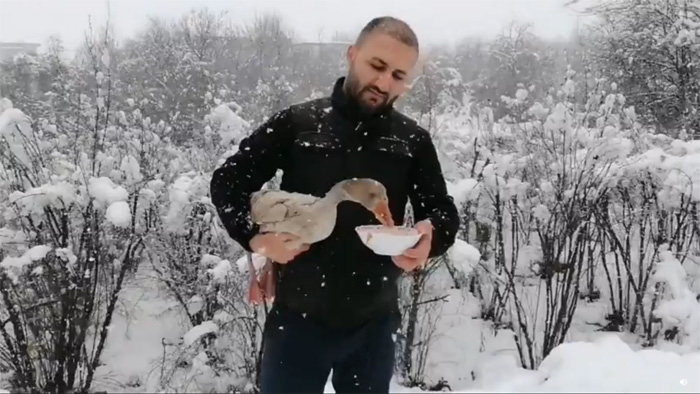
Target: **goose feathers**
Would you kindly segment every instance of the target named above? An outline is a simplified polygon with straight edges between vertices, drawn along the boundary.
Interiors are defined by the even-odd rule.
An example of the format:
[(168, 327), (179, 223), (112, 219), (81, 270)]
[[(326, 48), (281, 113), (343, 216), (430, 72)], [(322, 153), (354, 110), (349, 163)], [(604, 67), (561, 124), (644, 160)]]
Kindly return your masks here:
[(253, 194), (251, 201), (252, 206), (251, 211), (251, 216), (254, 222), (261, 224), (280, 222), (294, 218), (304, 214), (312, 206), (320, 200), (319, 198), (305, 194), (273, 190), (265, 190)]

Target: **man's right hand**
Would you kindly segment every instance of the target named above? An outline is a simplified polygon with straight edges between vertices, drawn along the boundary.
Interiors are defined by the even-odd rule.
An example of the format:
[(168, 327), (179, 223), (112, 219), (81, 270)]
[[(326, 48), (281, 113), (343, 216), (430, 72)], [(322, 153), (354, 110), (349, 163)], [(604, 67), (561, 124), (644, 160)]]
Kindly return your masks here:
[(256, 235), (250, 240), (250, 246), (253, 251), (268, 258), (277, 263), (285, 264), (294, 259), (299, 254), (309, 249), (310, 245), (306, 244), (302, 244), (298, 247), (290, 247), (290, 245), (298, 245), (296, 236), (286, 233), (265, 233)]

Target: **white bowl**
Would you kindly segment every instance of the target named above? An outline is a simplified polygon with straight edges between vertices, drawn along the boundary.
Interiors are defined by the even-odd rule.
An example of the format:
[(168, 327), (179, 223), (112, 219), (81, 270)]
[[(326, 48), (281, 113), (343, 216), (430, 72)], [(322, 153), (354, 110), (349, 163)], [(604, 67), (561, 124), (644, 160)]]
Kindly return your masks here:
[(391, 256), (401, 255), (405, 251), (415, 246), (421, 238), (421, 234), (416, 230), (409, 227), (397, 226), (392, 228), (380, 225), (366, 225), (356, 227), (356, 231), (364, 244), (378, 255)]

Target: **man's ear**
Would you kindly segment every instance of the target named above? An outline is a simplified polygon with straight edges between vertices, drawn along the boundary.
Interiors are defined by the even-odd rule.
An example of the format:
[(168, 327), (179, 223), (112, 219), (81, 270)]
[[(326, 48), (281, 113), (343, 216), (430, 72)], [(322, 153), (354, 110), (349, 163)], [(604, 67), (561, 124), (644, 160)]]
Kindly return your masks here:
[(346, 55), (346, 58), (348, 62), (352, 62), (354, 59), (357, 53), (358, 49), (356, 45), (350, 45), (348, 48)]
[(414, 67), (408, 75), (406, 86), (408, 91), (412, 90), (418, 80), (425, 74), (425, 70), (427, 65), (430, 60), (430, 57), (428, 53), (420, 53)]

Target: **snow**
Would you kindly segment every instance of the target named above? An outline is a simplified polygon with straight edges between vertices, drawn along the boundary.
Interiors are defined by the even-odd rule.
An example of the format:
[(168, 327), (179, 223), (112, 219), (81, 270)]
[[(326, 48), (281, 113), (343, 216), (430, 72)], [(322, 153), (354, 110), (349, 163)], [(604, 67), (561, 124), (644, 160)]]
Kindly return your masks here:
[(223, 283), (227, 277), (231, 272), (232, 269), (230, 261), (226, 260), (220, 260), (214, 268), (207, 270), (212, 276), (214, 281), (221, 283)]
[(18, 275), (25, 267), (30, 265), (34, 262), (43, 259), (53, 249), (47, 245), (37, 245), (26, 251), (22, 256), (18, 257), (7, 256), (0, 261), (0, 266), (11, 279), (16, 283), (18, 283)]
[(517, 368), (511, 361), (503, 360), (491, 364), (490, 369), (497, 372), (498, 376), (490, 375), (488, 381), (477, 383), (476, 387), (461, 392), (639, 392), (700, 392), (700, 353), (681, 355), (654, 349), (634, 350), (615, 335), (609, 334), (593, 342), (573, 342), (563, 344), (553, 350), (536, 371), (527, 371)]
[(526, 100), (528, 96), (528, 92), (526, 89), (522, 89), (522, 88), (517, 90), (515, 95), (517, 100), (522, 101)]
[(660, 257), (660, 261), (657, 264), (652, 279), (659, 281), (666, 282), (670, 287), (670, 289), (674, 297), (679, 297), (684, 287), (685, 287), (686, 272), (681, 264), (673, 255), (669, 250), (664, 250), (659, 253)]
[(232, 142), (238, 142), (243, 135), (243, 134), (250, 126), (248, 122), (247, 122), (231, 109), (232, 105), (235, 109), (241, 107), (234, 103), (222, 103), (214, 108), (205, 120), (219, 124), (219, 133), (222, 145), (228, 145)]
[(203, 336), (210, 333), (214, 333), (218, 331), (218, 325), (212, 321), (206, 321), (201, 324), (194, 327), (187, 332), (183, 337), (184, 344), (187, 346), (191, 346), (192, 344)]
[(687, 348), (696, 351), (700, 351), (700, 303), (696, 294), (691, 290), (687, 281), (687, 272), (676, 257), (668, 250), (662, 250), (659, 254), (659, 261), (656, 265), (651, 279), (652, 283), (664, 283), (669, 297), (661, 300), (654, 312), (654, 316), (661, 319), (665, 327), (670, 328), (675, 327), (679, 328), (683, 343)]
[(5, 130), (12, 126), (13, 124), (17, 124), (27, 122), (30, 120), (27, 115), (20, 110), (15, 108), (8, 108), (0, 113), (0, 131)]
[(59, 248), (54, 252), (56, 252), (56, 256), (65, 262), (69, 265), (73, 265), (77, 261), (77, 257), (72, 251), (72, 250), (65, 248)]
[(42, 212), (45, 208), (50, 206), (61, 207), (69, 205), (77, 200), (75, 188), (69, 183), (62, 181), (58, 181), (54, 184), (45, 184), (38, 187), (29, 188), (26, 192), (16, 191), (10, 194), (9, 201), (11, 204), (15, 204), (21, 208), (21, 214), (37, 214)]
[(0, 267), (6, 268), (10, 268), (21, 269), (35, 261), (43, 259), (52, 249), (51, 247), (44, 245), (39, 245), (34, 247), (33, 247), (26, 252), (20, 257), (5, 257), (0, 263)]
[(115, 202), (124, 201), (128, 200), (128, 192), (124, 187), (116, 185), (110, 178), (104, 177), (92, 177), (88, 182), (88, 192), (99, 206), (107, 206)]
[(125, 180), (128, 185), (133, 185), (142, 181), (143, 179), (139, 163), (136, 158), (130, 155), (126, 155), (122, 160), (121, 164), (120, 169), (125, 175)]
[(42, 259), (46, 257), (46, 255), (53, 249), (49, 246), (45, 245), (39, 245), (33, 247), (26, 252), (26, 256), (33, 261), (37, 261)]
[(12, 230), (8, 228), (4, 227), (0, 227), (0, 249), (6, 244), (8, 245), (13, 244), (21, 244), (27, 240), (23, 232), (19, 231)]
[(192, 207), (193, 202), (201, 202), (208, 191), (209, 183), (203, 176), (193, 173), (187, 173), (179, 176), (169, 188), (168, 192), (169, 206), (166, 217), (164, 218), (166, 231), (178, 233), (187, 231), (185, 223)]
[[(445, 292), (448, 297), (447, 301), (429, 312), (428, 318), (433, 322), (435, 329), (426, 363), (427, 377), (432, 383), (442, 378), (447, 380), (453, 389), (472, 386), (472, 379), (479, 376), (479, 366), (488, 360), (495, 354), (508, 353), (515, 356), (515, 346), (512, 333), (505, 330), (497, 330), (493, 332), (488, 323), (480, 319), (479, 302), (473, 295), (456, 289), (452, 289)], [(448, 281), (445, 277), (442, 281), (436, 281), (436, 287), (447, 287)]]
[(187, 305), (187, 309), (189, 314), (191, 315), (196, 314), (200, 312), (204, 306), (204, 299), (199, 295), (194, 295), (188, 300)]
[[(600, 338), (594, 342), (574, 342), (561, 345), (553, 350), (536, 371), (523, 370), (517, 366), (515, 358), (510, 356), (494, 356), (482, 363), (479, 374), (480, 378), (468, 388), (453, 387), (453, 393), (496, 393), (519, 392), (525, 393), (578, 392), (633, 392), (637, 393), (650, 392), (662, 392), (695, 393), (700, 392), (700, 353), (682, 355), (651, 349), (635, 351), (616, 336), (611, 334)], [(410, 389), (401, 386), (394, 380), (390, 392), (425, 392), (416, 388)], [(335, 393), (330, 380), (325, 387), (324, 393)]]
[(215, 265), (222, 260), (221, 259), (221, 258), (215, 255), (210, 254), (206, 253), (202, 257), (200, 261), (201, 265), (205, 266), (206, 267), (210, 267)]
[(481, 258), (481, 255), (477, 248), (463, 240), (457, 238), (454, 245), (450, 251), (451, 259), (455, 267), (461, 272), (466, 275), (468, 275), (472, 272), (479, 262)]
[(130, 208), (128, 203), (124, 201), (118, 201), (109, 205), (105, 213), (107, 220), (116, 226), (125, 228), (129, 226), (132, 220), (131, 215)]
[[(165, 352), (169, 348), (169, 344), (178, 343), (187, 327), (181, 310), (177, 310), (175, 302), (160, 291), (158, 282), (151, 271), (144, 267), (126, 286), (122, 295), (122, 301), (119, 305), (112, 323), (103, 358), (107, 363), (97, 371), (96, 387), (109, 392), (158, 392), (158, 376)], [(126, 384), (135, 382), (140, 382), (141, 389)]]
[(144, 188), (139, 190), (140, 203), (152, 203), (157, 200), (157, 195), (155, 191), (151, 189), (147, 188)]
[(479, 187), (478, 189), (479, 182), (476, 179), (469, 178), (465, 179), (462, 179), (456, 182), (447, 182), (448, 193), (453, 197), (457, 206), (460, 206), (467, 202), (467, 201), (472, 200), (478, 196)]
[(165, 187), (165, 183), (163, 180), (159, 179), (155, 179), (148, 182), (147, 181), (146, 187), (151, 190), (155, 192), (159, 191)]
[(539, 204), (539, 205), (533, 208), (533, 214), (539, 221), (543, 222), (547, 222), (550, 216), (550, 214), (549, 210), (546, 205), (542, 204)]
[(31, 159), (28, 151), (23, 144), (26, 139), (32, 140), (32, 131), (29, 125), (31, 120), (25, 113), (18, 109), (14, 108), (10, 100), (3, 98), (0, 104), (0, 138), (5, 139), (9, 146), (10, 152), (23, 164), (27, 166), (31, 166)]

